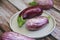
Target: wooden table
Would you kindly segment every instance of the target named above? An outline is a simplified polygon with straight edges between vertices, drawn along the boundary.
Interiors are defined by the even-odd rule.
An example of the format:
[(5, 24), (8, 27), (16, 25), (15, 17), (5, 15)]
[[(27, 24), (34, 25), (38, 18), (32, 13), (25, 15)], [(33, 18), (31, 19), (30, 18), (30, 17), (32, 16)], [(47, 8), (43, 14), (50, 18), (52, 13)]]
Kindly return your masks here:
[[(16, 12), (21, 11), (12, 4), (6, 0), (1, 0), (0, 3), (0, 37), (2, 33), (3, 34), (5, 32), (7, 32), (12, 31), (9, 26), (9, 21), (12, 15), (13, 16)], [(51, 9), (46, 11), (46, 12), (50, 12), (52, 16), (53, 15), (55, 18), (57, 23), (56, 26), (57, 24), (56, 28), (59, 28), (60, 26), (60, 13), (59, 15), (60, 11), (58, 11), (54, 8)], [(52, 36), (52, 34), (55, 35), (52, 33), (56, 32), (54, 30), (51, 34), (43, 38), (39, 38), (35, 40), (58, 40), (56, 38)], [(57, 35), (56, 34), (56, 36), (57, 36)]]

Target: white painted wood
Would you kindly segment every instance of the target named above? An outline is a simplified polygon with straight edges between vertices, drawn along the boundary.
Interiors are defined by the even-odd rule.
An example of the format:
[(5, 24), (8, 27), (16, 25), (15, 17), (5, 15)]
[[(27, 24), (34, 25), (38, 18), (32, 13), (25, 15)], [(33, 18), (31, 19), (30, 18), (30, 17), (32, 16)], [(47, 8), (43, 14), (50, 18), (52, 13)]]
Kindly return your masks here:
[(9, 20), (11, 16), (10, 14), (9, 16), (9, 13), (1, 7), (0, 8), (0, 15), (3, 16), (6, 21), (9, 22)]
[(54, 2), (54, 8), (55, 8), (60, 11), (60, 0), (53, 0)]
[(55, 8), (60, 11), (60, 8), (58, 6), (54, 5), (54, 9)]
[(10, 2), (14, 5), (20, 10), (27, 8), (27, 4), (26, 6), (22, 0), (7, 0)]
[[(57, 24), (56, 29), (50, 34), (52, 35), (59, 40), (60, 40), (60, 14), (56, 11), (54, 9), (51, 9), (46, 11), (47, 12), (52, 15), (53, 15), (56, 20)], [(21, 10), (26, 8), (28, 6), (26, 5), (22, 2), (20, 1), (22, 0), (7, 0), (9, 1), (19, 9)], [(54, 7), (56, 7), (57, 8), (55, 4)], [(27, 1), (27, 3), (28, 3), (28, 2)], [(59, 8), (58, 7), (58, 9), (59, 9)]]

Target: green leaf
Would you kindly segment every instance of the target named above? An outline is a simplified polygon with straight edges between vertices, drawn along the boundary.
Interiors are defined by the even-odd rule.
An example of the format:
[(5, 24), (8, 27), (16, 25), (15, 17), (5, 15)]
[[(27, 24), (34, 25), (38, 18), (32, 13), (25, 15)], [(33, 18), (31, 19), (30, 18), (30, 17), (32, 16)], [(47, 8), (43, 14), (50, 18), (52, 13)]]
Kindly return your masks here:
[(24, 26), (22, 25), (27, 21), (23, 19), (22, 16), (18, 16), (17, 21), (19, 27), (20, 27)]
[(30, 2), (29, 5), (34, 6), (38, 4), (34, 1), (32, 2)]
[(50, 19), (52, 17), (49, 16), (46, 18)]

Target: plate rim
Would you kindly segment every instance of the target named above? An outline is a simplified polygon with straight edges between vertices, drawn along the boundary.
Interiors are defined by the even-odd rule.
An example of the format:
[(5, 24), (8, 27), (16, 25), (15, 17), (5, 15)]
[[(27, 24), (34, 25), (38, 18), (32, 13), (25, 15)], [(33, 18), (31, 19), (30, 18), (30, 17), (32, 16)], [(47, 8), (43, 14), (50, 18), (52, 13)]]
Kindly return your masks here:
[[(56, 27), (56, 23), (55, 19), (52, 15), (47, 13), (49, 15), (50, 15), (54, 22), (54, 26), (52, 30), (47, 34), (43, 36), (37, 37), (30, 37), (33, 38), (41, 38), (46, 36), (50, 34), (51, 32), (52, 34), (52, 32), (55, 28)], [(13, 15), (10, 19), (9, 23), (10, 25), (10, 29), (11, 27), (11, 21), (14, 16), (17, 15), (22, 11), (24, 11), (22, 10), (20, 11), (19, 11)], [(12, 31), (14, 31), (13, 28)], [(23, 34), (22, 33), (22, 35), (23, 35)], [(25, 34), (25, 36), (26, 36), (26, 35)]]

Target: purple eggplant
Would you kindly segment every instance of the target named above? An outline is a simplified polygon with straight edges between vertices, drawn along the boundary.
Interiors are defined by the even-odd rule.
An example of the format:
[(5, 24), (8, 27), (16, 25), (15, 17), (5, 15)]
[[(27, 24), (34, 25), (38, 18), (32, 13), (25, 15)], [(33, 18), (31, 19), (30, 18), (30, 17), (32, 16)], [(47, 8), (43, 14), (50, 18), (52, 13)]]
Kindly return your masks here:
[(40, 16), (35, 18), (29, 19), (26, 23), (26, 27), (28, 30), (35, 31), (42, 28), (43, 27), (49, 23), (48, 18), (44, 16)]
[(49, 9), (53, 7), (53, 0), (36, 0), (36, 1), (41, 8), (47, 10), (45, 9)]
[(2, 40), (36, 40), (31, 38), (30, 38), (20, 34), (15, 32), (5, 32), (2, 36)]
[(23, 10), (19, 15), (20, 16), (21, 16), (25, 19), (33, 18), (33, 17), (41, 15), (43, 11), (40, 7), (41, 6), (32, 6), (34, 7), (29, 7)]

